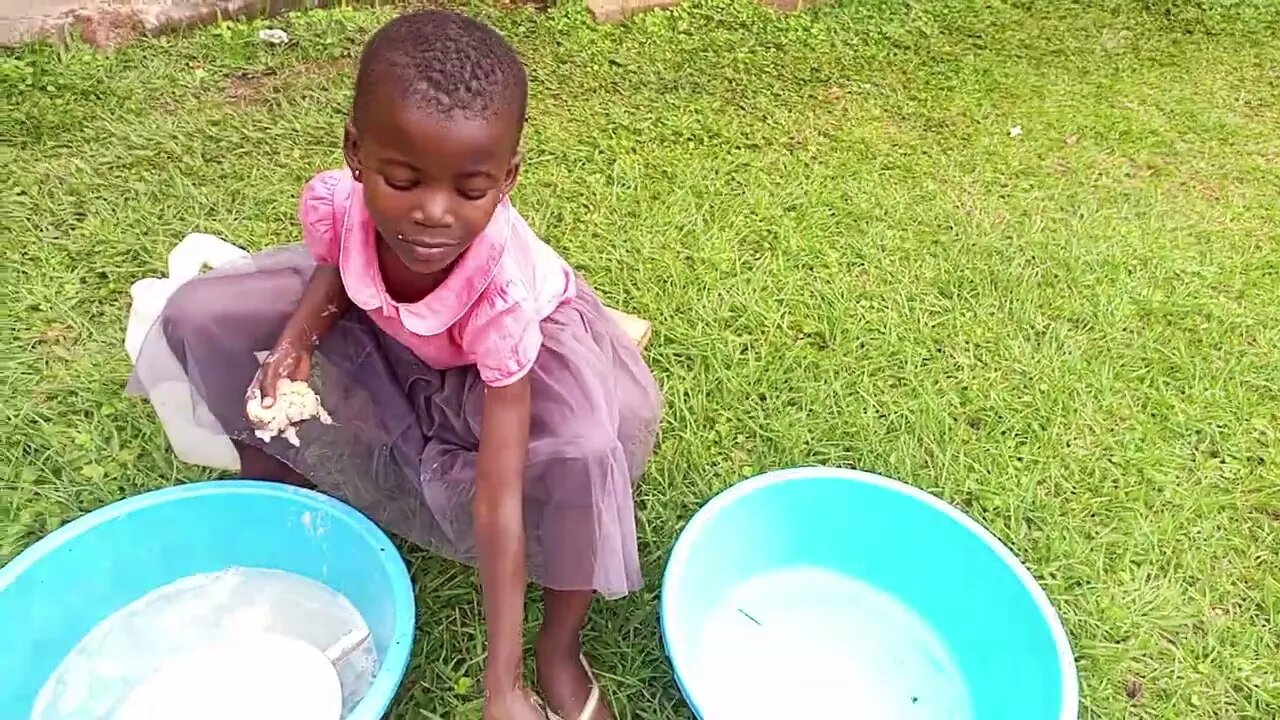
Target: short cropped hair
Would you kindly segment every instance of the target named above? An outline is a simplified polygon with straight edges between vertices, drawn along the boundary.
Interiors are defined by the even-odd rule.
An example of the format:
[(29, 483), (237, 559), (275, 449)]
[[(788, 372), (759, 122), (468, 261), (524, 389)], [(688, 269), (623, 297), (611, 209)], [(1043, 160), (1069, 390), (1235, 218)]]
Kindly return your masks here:
[(523, 125), (527, 105), (528, 85), (525, 68), (513, 49), (497, 31), (481, 22), (454, 12), (431, 9), (400, 15), (376, 31), (364, 47), (357, 76), (353, 112), (357, 125), (377, 86), (385, 86), (414, 109), (449, 117), (486, 120), (502, 113), (515, 112)]

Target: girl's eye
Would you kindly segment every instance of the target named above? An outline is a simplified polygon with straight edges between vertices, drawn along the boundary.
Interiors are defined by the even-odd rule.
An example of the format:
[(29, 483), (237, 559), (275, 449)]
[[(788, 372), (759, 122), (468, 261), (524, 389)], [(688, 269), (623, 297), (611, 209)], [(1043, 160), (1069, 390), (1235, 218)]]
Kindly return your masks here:
[(408, 191), (413, 189), (417, 185), (416, 181), (399, 179), (385, 178), (386, 184), (391, 188), (398, 191)]
[(457, 192), (465, 199), (471, 201), (477, 201), (482, 199), (488, 195), (489, 191), (484, 189), (461, 189)]

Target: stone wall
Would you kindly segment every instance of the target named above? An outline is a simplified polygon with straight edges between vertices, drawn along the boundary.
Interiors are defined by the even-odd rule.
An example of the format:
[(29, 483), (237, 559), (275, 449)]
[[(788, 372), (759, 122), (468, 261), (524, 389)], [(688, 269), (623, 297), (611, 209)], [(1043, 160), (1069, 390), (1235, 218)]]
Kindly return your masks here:
[(62, 40), (69, 32), (80, 32), (89, 43), (99, 46), (113, 47), (141, 34), (153, 34), (165, 30), (212, 22), (218, 19), (278, 13), (290, 9), (318, 7), (330, 4), (333, 0), (0, 0), (0, 45), (7, 46), (38, 39)]
[[(212, 22), (222, 18), (270, 15), (288, 10), (319, 7), (332, 4), (335, 0), (0, 0), (0, 47), (39, 39), (62, 40), (69, 33), (79, 33), (89, 44), (106, 48), (115, 47), (143, 34), (154, 34), (165, 30)], [(675, 6), (680, 0), (585, 0), (588, 7), (598, 22), (618, 22), (640, 11)], [(781, 10), (794, 10), (810, 5), (809, 0), (760, 0)]]

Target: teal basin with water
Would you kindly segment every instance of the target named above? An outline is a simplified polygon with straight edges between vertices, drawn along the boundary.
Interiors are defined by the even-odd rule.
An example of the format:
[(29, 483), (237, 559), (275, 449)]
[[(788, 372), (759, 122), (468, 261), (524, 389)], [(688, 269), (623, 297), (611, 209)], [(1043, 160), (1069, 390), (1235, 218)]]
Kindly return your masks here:
[(187, 576), (237, 566), (281, 570), (316, 580), (345, 595), (360, 612), (370, 629), (380, 662), (372, 687), (347, 720), (377, 720), (385, 715), (407, 667), (415, 619), (413, 589), (403, 561), (384, 533), (356, 510), (322, 494), (281, 485), (251, 481), (208, 481), (149, 492), (98, 509), (56, 530), (0, 569), (0, 718), (27, 718), (46, 679), (86, 633), (112, 613), (157, 588)]
[(741, 720), (745, 718), (842, 717), (887, 720), (1075, 720), (1078, 716), (1078, 680), (1071, 647), (1057, 613), (1030, 573), (998, 539), (960, 511), (915, 487), (867, 473), (829, 468), (799, 468), (765, 474), (738, 484), (711, 500), (687, 525), (674, 547), (662, 585), (661, 622), (665, 645), (680, 689), (700, 720)]

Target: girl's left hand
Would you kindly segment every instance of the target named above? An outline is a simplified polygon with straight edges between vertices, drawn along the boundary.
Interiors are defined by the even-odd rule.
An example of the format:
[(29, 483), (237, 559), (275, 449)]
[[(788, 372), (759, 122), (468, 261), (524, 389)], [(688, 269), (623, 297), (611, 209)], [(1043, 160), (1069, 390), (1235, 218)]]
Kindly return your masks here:
[(534, 704), (532, 696), (528, 690), (521, 688), (516, 688), (497, 694), (491, 694), (486, 698), (483, 714), (483, 720), (546, 720), (547, 716)]

